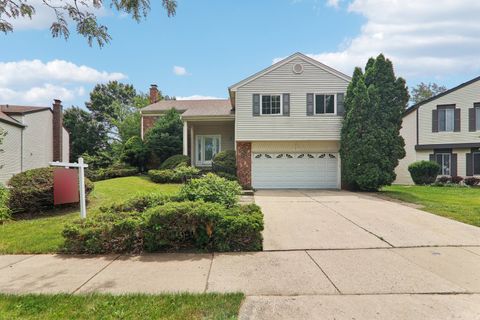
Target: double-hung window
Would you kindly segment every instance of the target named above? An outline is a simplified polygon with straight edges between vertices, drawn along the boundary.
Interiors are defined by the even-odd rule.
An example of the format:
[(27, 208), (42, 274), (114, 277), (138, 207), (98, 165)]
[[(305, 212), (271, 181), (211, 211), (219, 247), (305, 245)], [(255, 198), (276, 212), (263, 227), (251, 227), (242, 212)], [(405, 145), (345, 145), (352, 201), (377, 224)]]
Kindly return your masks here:
[(261, 114), (264, 115), (280, 115), (281, 113), (281, 95), (262, 95), (261, 98)]
[(336, 112), (336, 102), (335, 95), (333, 94), (319, 94), (315, 95), (315, 114), (335, 114)]
[(451, 175), (451, 154), (449, 153), (436, 153), (435, 156), (436, 161), (440, 166), (440, 175), (447, 175), (445, 176)]
[(440, 108), (442, 109), (438, 109), (438, 131), (443, 132), (453, 132), (454, 130), (454, 125), (455, 117), (454, 112), (455, 112), (453, 108)]
[(473, 174), (476, 175), (480, 175), (480, 152), (474, 152), (473, 155)]

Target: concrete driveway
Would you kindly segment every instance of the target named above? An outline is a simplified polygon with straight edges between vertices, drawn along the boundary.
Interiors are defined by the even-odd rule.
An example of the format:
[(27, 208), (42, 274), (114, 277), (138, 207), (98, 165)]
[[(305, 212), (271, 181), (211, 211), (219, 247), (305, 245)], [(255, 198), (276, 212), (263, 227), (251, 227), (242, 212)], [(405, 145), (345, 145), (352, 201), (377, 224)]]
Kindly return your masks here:
[(458, 222), (428, 213), (417, 209), (364, 194), (343, 191), (279, 190), (262, 190), (255, 193), (255, 202), (260, 205), (265, 216), (264, 250), (351, 249), (438, 246), (480, 246), (480, 228)]

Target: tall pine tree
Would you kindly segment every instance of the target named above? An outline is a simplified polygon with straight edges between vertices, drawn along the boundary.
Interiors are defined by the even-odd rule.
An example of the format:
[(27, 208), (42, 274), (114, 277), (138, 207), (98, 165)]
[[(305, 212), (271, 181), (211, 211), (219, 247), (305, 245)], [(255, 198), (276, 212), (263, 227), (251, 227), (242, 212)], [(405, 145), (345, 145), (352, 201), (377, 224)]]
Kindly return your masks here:
[(391, 184), (396, 178), (394, 170), (400, 159), (405, 156), (404, 141), (400, 134), (403, 112), (407, 105), (409, 97), (407, 88), (404, 79), (395, 77), (392, 63), (381, 54), (376, 59), (370, 58), (366, 66), (364, 75), (359, 67), (355, 69), (352, 80), (347, 90), (345, 101), (345, 116), (341, 134), (341, 146), (340, 151), (342, 159), (343, 180), (350, 188), (370, 191), (377, 190), (382, 186)]

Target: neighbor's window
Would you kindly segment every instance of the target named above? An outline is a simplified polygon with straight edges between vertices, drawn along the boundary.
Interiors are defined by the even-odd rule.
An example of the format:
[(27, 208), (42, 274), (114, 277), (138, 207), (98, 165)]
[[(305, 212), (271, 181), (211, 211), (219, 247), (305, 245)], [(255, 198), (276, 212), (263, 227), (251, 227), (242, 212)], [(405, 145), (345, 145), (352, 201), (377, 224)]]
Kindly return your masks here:
[(480, 152), (477, 152), (473, 153), (473, 174), (476, 175), (480, 175)]
[(315, 95), (315, 114), (335, 114), (335, 95), (331, 94), (324, 94), (320, 95)]
[(454, 130), (454, 109), (452, 108), (446, 108), (444, 109), (438, 109), (438, 120), (439, 128), (438, 126), (439, 131), (449, 132), (453, 132)]
[(451, 175), (451, 154), (449, 153), (438, 153), (435, 155), (436, 161), (440, 166), (441, 167), (440, 171), (440, 175)]
[(476, 130), (479, 131), (480, 131), (480, 107), (476, 107), (475, 109), (476, 123)]
[(261, 99), (262, 104), (261, 113), (263, 115), (272, 115), (281, 114), (281, 96), (279, 95), (262, 95), (262, 101)]

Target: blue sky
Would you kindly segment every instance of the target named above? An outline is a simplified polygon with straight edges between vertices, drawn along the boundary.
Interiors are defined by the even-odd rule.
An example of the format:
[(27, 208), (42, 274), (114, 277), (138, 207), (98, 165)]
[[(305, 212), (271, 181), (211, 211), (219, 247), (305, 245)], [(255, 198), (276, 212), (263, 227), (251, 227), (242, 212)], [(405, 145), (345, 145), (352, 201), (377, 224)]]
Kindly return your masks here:
[(477, 76), (480, 71), (480, 60), (478, 54), (480, 47), (480, 23), (478, 19), (480, 8), (477, 0), (426, 0), (349, 0), (178, 0), (177, 16), (169, 19), (157, 1), (153, 1), (151, 13), (146, 20), (139, 23), (108, 8), (101, 10), (101, 22), (108, 25), (113, 41), (103, 48), (89, 47), (85, 39), (73, 33), (68, 41), (52, 38), (48, 29), (50, 12), (41, 9), (32, 21), (21, 21), (13, 34), (0, 36), (0, 103), (49, 104), (53, 98), (62, 98), (66, 107), (73, 104), (83, 106), (94, 83), (116, 79), (133, 84), (139, 90), (146, 92), (151, 83), (156, 83), (165, 94), (181, 97), (204, 96), (226, 98), (228, 86), (271, 64), (276, 59), (301, 51), (350, 75), (355, 65), (364, 65), (368, 57), (383, 52), (392, 59), (399, 75), (405, 77), (411, 86), (421, 81), (434, 81), (451, 87)]

